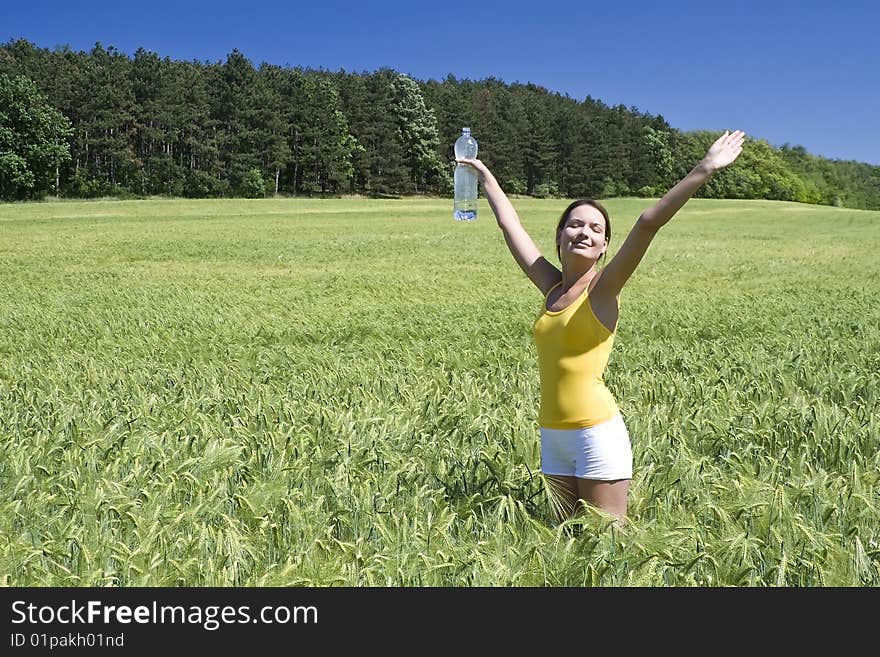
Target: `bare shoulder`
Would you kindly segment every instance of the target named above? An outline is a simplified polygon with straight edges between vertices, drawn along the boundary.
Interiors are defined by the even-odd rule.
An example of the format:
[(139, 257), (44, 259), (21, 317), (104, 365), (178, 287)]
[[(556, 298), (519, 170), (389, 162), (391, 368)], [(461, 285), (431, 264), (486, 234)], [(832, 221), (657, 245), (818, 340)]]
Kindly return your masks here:
[(549, 292), (562, 282), (562, 272), (545, 258), (542, 255), (535, 264), (533, 271), (533, 275), (529, 277), (535, 285), (541, 292), (542, 296), (546, 298)]
[(608, 331), (613, 333), (616, 329), (619, 316), (619, 292), (615, 294), (611, 290), (611, 286), (600, 284), (601, 279), (604, 269), (590, 281), (588, 297), (589, 303), (596, 318)]
[(600, 284), (600, 282), (607, 269), (607, 264), (588, 282), (588, 294), (593, 295), (595, 291), (596, 296), (607, 295), (604, 290), (608, 287)]

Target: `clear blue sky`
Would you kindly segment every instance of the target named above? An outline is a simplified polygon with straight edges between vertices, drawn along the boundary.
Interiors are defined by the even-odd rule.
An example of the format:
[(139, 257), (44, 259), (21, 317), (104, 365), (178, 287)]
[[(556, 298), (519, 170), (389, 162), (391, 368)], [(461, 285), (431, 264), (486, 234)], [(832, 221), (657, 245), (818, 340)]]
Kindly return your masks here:
[(0, 9), (0, 43), (22, 37), (45, 49), (63, 45), (88, 52), (97, 41), (131, 55), (139, 47), (179, 60), (222, 61), (235, 47), (253, 62), (359, 72), (388, 67), (420, 79), (497, 77), (507, 82), (532, 82), (581, 101), (588, 94), (611, 105), (624, 104), (663, 117), (677, 129), (741, 129), (772, 144), (802, 145), (815, 155), (880, 164), (880, 138), (876, 124), (880, 116), (880, 2), (864, 0), (823, 1), (762, 0), (657, 2), (614, 0), (570, 2), (508, 0), (348, 2), (338, 0), (284, 1), (81, 1), (4, 0)]

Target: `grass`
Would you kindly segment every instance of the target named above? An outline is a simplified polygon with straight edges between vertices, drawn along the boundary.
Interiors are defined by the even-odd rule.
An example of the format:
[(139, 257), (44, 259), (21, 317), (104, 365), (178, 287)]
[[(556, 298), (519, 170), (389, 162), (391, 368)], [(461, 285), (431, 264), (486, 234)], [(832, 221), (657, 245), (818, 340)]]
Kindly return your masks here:
[[(542, 299), (514, 263), (484, 201), (473, 225), (452, 221), (450, 200), (323, 200), (73, 202), (0, 205), (0, 576), (15, 586), (303, 586), (875, 586), (880, 584), (880, 303), (876, 254), (880, 249), (880, 213), (777, 202), (693, 200), (664, 228), (623, 295), (619, 331), (606, 378), (632, 434), (635, 463), (628, 524), (622, 530), (596, 510), (556, 526), (540, 469), (537, 428), (537, 364), (530, 331)], [(553, 230), (565, 201), (516, 199), (525, 226), (546, 255), (553, 254)], [(614, 226), (613, 253), (648, 200), (608, 200)]]

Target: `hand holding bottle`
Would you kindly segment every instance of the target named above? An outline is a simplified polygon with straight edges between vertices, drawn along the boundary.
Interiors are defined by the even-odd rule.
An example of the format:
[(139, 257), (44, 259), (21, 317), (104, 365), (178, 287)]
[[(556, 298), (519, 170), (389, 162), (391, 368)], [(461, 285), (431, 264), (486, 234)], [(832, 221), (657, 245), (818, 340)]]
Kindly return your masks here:
[[(474, 221), (477, 216), (477, 173), (475, 169), (458, 162), (454, 172), (454, 203), (453, 218), (460, 221)], [(461, 136), (457, 139), (454, 145), (455, 158), (472, 159), (476, 158), (478, 147), (477, 143), (470, 133), (470, 128), (463, 128)]]
[(474, 169), (481, 184), (484, 183), (487, 177), (492, 175), (486, 166), (481, 160), (474, 158), (455, 158), (455, 163), (465, 165)]

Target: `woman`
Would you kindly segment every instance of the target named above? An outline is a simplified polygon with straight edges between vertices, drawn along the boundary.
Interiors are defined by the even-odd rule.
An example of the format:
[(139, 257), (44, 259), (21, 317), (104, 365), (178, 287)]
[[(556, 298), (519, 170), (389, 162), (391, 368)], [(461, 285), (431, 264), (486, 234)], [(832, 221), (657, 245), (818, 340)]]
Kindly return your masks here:
[(724, 132), (690, 173), (662, 197), (655, 205), (642, 213), (615, 256), (598, 271), (596, 265), (608, 248), (611, 236), (611, 221), (602, 205), (592, 200), (575, 201), (563, 212), (556, 230), (556, 246), (562, 271), (545, 259), (521, 224), (518, 215), (488, 168), (479, 159), (456, 159), (458, 163), (473, 166), (515, 261), (544, 296), (544, 307), (534, 326), (540, 373), (541, 399), (539, 418), (541, 441), (541, 468), (558, 500), (562, 517), (573, 514), (581, 500), (624, 520), (632, 471), (632, 456), (629, 435), (612, 396), (601, 380), (612, 347), (618, 321), (620, 293), (658, 232), (715, 172), (731, 164), (740, 154), (745, 136), (742, 131)]

